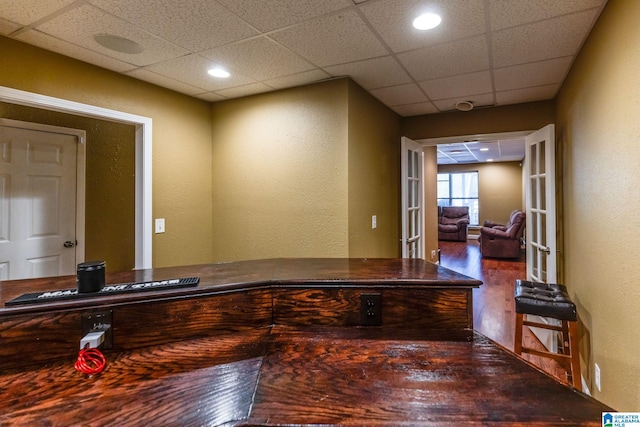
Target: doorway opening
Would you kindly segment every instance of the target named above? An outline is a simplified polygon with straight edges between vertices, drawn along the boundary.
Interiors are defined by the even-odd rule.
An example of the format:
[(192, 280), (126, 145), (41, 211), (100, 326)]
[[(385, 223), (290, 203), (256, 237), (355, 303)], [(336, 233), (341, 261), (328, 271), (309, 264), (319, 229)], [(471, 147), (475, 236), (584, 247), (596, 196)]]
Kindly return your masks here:
[(121, 123), (135, 125), (135, 269), (147, 269), (152, 267), (152, 119), (146, 117), (62, 99), (0, 86), (0, 102), (15, 104), (106, 120)]

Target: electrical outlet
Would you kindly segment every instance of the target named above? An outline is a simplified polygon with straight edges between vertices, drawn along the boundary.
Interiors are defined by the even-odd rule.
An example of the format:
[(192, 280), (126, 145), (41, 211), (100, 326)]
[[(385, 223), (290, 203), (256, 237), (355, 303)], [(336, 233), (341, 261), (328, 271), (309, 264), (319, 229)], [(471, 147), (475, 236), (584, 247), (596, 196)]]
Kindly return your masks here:
[(600, 368), (596, 362), (595, 367), (595, 385), (598, 391), (600, 392), (601, 390), (601, 372)]
[(90, 332), (103, 331), (105, 332), (105, 338), (101, 349), (108, 349), (112, 348), (113, 342), (113, 314), (112, 310), (106, 310), (104, 311), (86, 312), (81, 315), (81, 332), (83, 337)]
[(360, 326), (382, 326), (382, 317), (381, 294), (377, 293), (375, 294), (360, 294)]
[(372, 229), (376, 229), (377, 227), (377, 217), (376, 215), (372, 215)]

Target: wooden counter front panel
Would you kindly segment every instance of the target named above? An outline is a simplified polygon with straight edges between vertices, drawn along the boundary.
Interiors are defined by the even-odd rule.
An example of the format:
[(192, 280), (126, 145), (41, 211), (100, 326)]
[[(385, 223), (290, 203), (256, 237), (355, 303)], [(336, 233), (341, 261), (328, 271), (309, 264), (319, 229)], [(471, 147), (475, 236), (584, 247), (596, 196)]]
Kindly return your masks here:
[(158, 301), (84, 310), (77, 309), (72, 311), (48, 313), (38, 315), (28, 314), (0, 320), (0, 373), (18, 368), (23, 369), (28, 367), (66, 358), (72, 360), (76, 358), (82, 336), (81, 321), (82, 314), (112, 311), (113, 321), (113, 349), (108, 351), (120, 351), (149, 346), (165, 344), (181, 340), (225, 334), (268, 326), (272, 324), (271, 292), (268, 288), (193, 298), (185, 298), (166, 301)]
[(139, 304), (117, 308), (114, 312), (114, 326), (113, 337), (115, 350), (125, 350), (147, 346), (160, 345), (186, 339), (231, 333), (272, 325), (272, 309), (271, 290), (265, 289), (239, 292), (196, 298)]
[(79, 347), (81, 328), (81, 311), (60, 313), (45, 313), (37, 315), (28, 314), (0, 320), (0, 372), (6, 372), (15, 369), (20, 369), (52, 360), (58, 358), (62, 355), (69, 355), (70, 360), (75, 360)]
[(382, 301), (382, 326), (460, 330), (473, 328), (471, 312), (471, 289), (423, 289), (407, 288), (403, 289), (347, 288), (338, 289), (323, 288), (319, 289), (273, 289), (273, 310), (274, 324), (290, 326), (360, 326), (360, 295), (365, 294), (380, 294)]

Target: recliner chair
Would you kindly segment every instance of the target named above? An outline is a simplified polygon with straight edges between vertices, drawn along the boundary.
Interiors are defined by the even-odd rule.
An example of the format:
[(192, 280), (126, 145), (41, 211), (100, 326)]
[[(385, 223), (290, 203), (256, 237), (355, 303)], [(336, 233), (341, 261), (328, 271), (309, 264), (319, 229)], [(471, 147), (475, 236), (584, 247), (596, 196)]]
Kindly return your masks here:
[(521, 239), (524, 233), (526, 221), (525, 214), (522, 210), (515, 210), (510, 215), (509, 222), (505, 225), (500, 224), (490, 221), (485, 221), (480, 230), (480, 235), (479, 239), (480, 245), (480, 251), (483, 257), (500, 258), (518, 258), (520, 254)]
[(446, 207), (439, 207), (438, 230), (438, 240), (453, 241), (466, 241), (467, 237), (469, 220), (469, 210), (468, 206), (450, 206)]

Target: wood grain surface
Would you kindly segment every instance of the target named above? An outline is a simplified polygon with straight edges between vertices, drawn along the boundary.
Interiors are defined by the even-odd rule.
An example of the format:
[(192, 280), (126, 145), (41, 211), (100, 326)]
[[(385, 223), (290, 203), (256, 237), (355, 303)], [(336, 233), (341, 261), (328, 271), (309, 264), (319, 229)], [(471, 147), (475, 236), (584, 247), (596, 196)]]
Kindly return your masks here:
[(550, 377), (478, 334), (471, 342), (421, 340), (420, 330), (376, 328), (288, 327), (275, 326), (213, 337), (187, 340), (124, 352), (107, 352), (108, 366), (102, 374), (90, 378), (75, 371), (72, 360), (36, 369), (0, 376), (0, 426), (288, 426), (295, 425), (388, 426), (543, 425), (600, 426), (601, 412), (611, 409)]

